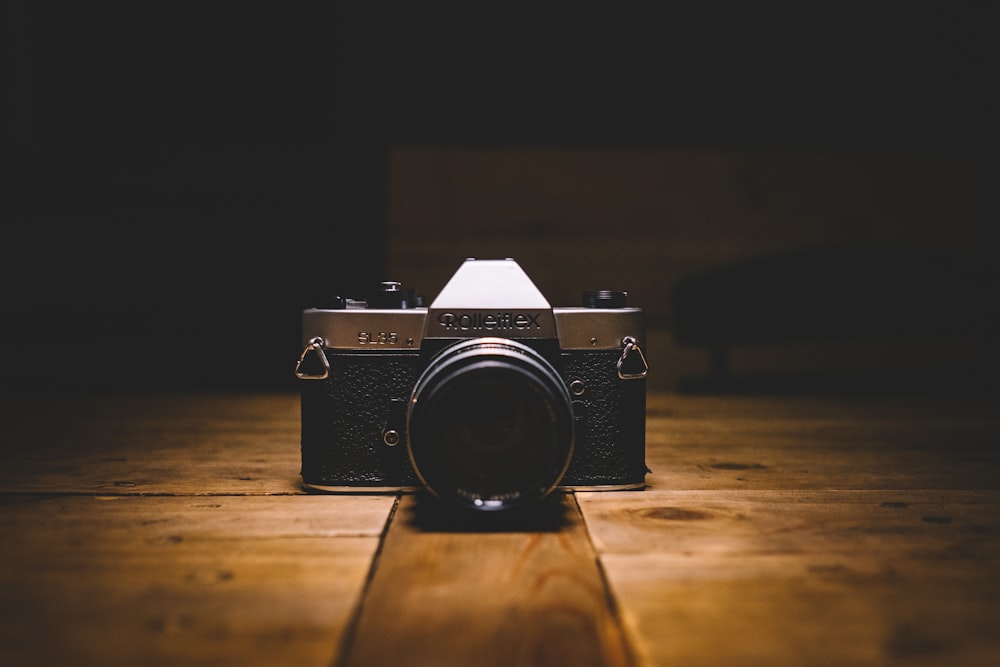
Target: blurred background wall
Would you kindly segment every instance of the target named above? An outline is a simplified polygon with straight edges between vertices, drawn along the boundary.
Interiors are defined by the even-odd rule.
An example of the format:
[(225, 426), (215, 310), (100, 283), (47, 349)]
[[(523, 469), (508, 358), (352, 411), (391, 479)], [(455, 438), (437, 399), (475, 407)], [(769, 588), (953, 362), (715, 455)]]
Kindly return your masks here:
[[(653, 387), (675, 391), (870, 391), (932, 389), (937, 383), (975, 380), (978, 387), (989, 378), (982, 365), (993, 363), (985, 319), (962, 316), (962, 308), (998, 312), (989, 300), (998, 290), (995, 272), (986, 268), (990, 235), (983, 223), (980, 165), (966, 156), (874, 151), (645, 148), (528, 149), (464, 148), (396, 149), (391, 160), (389, 258), (390, 274), (434, 295), (464, 256), (517, 258), (555, 305), (578, 305), (583, 289), (628, 289), (630, 302), (646, 309)], [(726, 345), (728, 377), (713, 377), (713, 344)]]
[[(5, 323), (0, 340), (0, 375), (6, 388), (293, 389), (301, 309), (385, 278), (399, 279), (432, 296), (465, 256), (515, 256), (556, 305), (574, 304), (583, 288), (624, 288), (649, 314), (653, 387), (671, 390), (802, 389), (794, 383), (711, 385), (721, 357), (729, 377), (815, 377), (809, 388), (872, 388), (872, 374), (896, 377), (896, 389), (921, 376), (925, 388), (989, 387), (996, 366), (995, 331), (985, 319), (964, 320), (969, 310), (991, 312), (997, 247), (994, 26), (998, 13), (991, 3), (740, 4), (574, 5), (423, 3), (305, 6), (93, 4), (15, 1), (6, 2), (6, 168), (0, 272)], [(899, 326), (871, 326), (879, 309)], [(940, 331), (926, 322), (955, 321)]]

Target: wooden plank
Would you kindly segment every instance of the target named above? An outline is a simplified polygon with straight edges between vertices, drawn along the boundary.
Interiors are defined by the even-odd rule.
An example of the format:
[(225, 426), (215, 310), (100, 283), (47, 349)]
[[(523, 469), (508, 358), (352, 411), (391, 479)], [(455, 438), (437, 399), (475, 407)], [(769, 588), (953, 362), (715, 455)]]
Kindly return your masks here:
[(579, 512), (570, 495), (558, 494), (525, 521), (490, 521), (490, 516), (455, 517), (422, 496), (404, 496), (391, 525), (362, 609), (356, 633), (339, 665), (355, 667), (370, 665), (500, 666), (561, 665), (629, 665), (632, 661)]
[(814, 664), (884, 665), (889, 664), (994, 665), (1000, 652), (1000, 566), (995, 555), (1000, 552), (1000, 423), (991, 400), (949, 399), (685, 397), (657, 394), (650, 397), (648, 431), (649, 489), (639, 493), (580, 493), (578, 499), (641, 664), (733, 665)]
[(654, 473), (647, 478), (652, 489), (686, 489), (991, 489), (1000, 487), (1000, 420), (992, 399), (951, 398), (859, 399), (756, 397), (689, 397), (654, 394), (649, 399), (647, 429), (647, 463)]
[(11, 492), (122, 494), (300, 494), (300, 415), (297, 395), (276, 393), (245, 395), (168, 395), (152, 394), (76, 396), (31, 396), (0, 401), (0, 439), (3, 443), (5, 465), (0, 468), (0, 489)]
[(848, 665), (995, 665), (1000, 647), (1000, 491), (656, 491), (640, 494), (577, 494), (641, 664), (730, 665), (821, 664)]
[[(1000, 421), (988, 401), (966, 399), (845, 401), (826, 398), (702, 397), (650, 394), (647, 430), (648, 462), (654, 473), (649, 480), (654, 488), (949, 488), (993, 488), (1000, 484), (1000, 453), (991, 444), (1000, 440)], [(290, 393), (246, 396), (200, 395), (111, 396), (7, 399), (0, 403), (0, 438), (4, 446), (4, 465), (0, 467), (0, 489), (12, 492), (57, 492), (110, 494), (301, 494), (298, 397)]]
[(368, 496), (222, 497), (24, 496), (0, 495), (0, 533), (6, 538), (0, 561), (0, 665), (330, 665), (362, 591), (393, 498)]
[(384, 664), (729, 664), (996, 664), (999, 615), (1000, 419), (991, 400), (689, 397), (653, 393), (648, 402), (649, 490), (578, 495), (596, 551), (571, 496), (559, 495), (531, 522), (458, 523), (415, 496), (401, 499), (368, 588), (363, 588), (393, 496), (303, 496), (298, 484), (298, 401), (295, 395), (23, 397), (1, 403), (0, 529), (7, 539), (0, 560), (0, 664)]

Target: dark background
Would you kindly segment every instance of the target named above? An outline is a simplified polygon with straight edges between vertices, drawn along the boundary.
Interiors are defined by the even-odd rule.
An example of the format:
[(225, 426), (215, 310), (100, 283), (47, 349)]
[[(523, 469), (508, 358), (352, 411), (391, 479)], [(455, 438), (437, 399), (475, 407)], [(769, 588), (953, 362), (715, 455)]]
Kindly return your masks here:
[[(2, 230), (3, 331), (0, 335), (0, 379), (6, 389), (293, 389), (301, 309), (386, 277), (388, 156), (395, 145), (666, 149), (761, 151), (890, 151), (958, 155), (982, 167), (985, 223), (995, 218), (996, 155), (993, 36), (997, 15), (992, 3), (718, 4), (597, 5), (413, 3), (374, 6), (139, 3), (54, 3), (6, 2), (6, 172)], [(983, 256), (996, 258), (996, 232), (989, 233)]]

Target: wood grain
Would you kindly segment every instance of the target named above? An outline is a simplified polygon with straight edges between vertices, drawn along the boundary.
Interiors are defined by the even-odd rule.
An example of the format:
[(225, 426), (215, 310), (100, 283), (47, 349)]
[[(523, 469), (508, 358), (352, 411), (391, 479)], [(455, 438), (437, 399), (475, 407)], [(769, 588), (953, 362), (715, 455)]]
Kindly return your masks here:
[(6, 539), (0, 559), (0, 665), (328, 665), (332, 660), (361, 594), (392, 499), (381, 497), (212, 497), (52, 496), (0, 495), (0, 531)]
[(481, 521), (492, 517), (458, 517), (442, 512), (423, 496), (403, 496), (386, 538), (352, 643), (340, 664), (355, 667), (368, 665), (503, 666), (620, 666), (632, 663), (588, 537), (572, 496), (559, 493), (529, 518), (509, 522)]
[(381, 496), (308, 496), (299, 484), (298, 399), (293, 395), (138, 395), (30, 396), (6, 400), (0, 409), (4, 459), (0, 471), (0, 532), (6, 537), (1, 559), (0, 664), (273, 665), (277, 664), (328, 665), (333, 660), (359, 600), (394, 498)]
[(148, 495), (153, 494), (301, 494), (299, 402), (296, 394), (211, 395), (143, 394), (128, 395), (60, 396), (34, 395), (0, 402), (5, 463), (0, 469), (0, 489), (10, 492), (51, 492)]
[(649, 442), (650, 488), (638, 493), (581, 493), (576, 495), (641, 665), (734, 665), (817, 664), (832, 665), (994, 665), (1000, 653), (1000, 426), (991, 401), (904, 399), (758, 399), (734, 397), (683, 398), (657, 395), (650, 400)]
[(785, 492), (665, 491), (608, 502), (591, 494), (581, 494), (580, 501), (642, 664), (741, 665), (808, 664), (878, 665), (991, 665), (1000, 653), (1000, 561), (1000, 492), (913, 492), (855, 491)]
[(639, 492), (559, 494), (524, 516), (495, 521), (457, 517), (418, 496), (312, 496), (299, 487), (298, 400), (294, 395), (27, 396), (0, 401), (0, 535), (0, 665), (103, 664), (542, 665), (996, 665), (1000, 654), (1000, 422), (994, 399), (696, 397), (654, 393), (648, 399), (649, 488)]
[(647, 464), (654, 473), (647, 480), (653, 489), (993, 489), (1000, 488), (1000, 416), (993, 398), (838, 398), (681, 397), (655, 393), (649, 401), (647, 427)]

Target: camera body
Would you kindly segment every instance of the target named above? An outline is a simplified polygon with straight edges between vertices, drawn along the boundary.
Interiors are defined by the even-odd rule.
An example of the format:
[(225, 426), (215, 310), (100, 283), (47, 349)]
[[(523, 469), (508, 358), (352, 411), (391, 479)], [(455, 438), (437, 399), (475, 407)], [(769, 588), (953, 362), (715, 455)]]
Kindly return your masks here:
[(586, 292), (581, 307), (552, 307), (516, 261), (466, 259), (428, 308), (414, 291), (392, 282), (382, 283), (362, 300), (338, 299), (331, 308), (303, 310), (303, 351), (295, 372), (300, 379), (302, 478), (306, 489), (323, 492), (394, 492), (426, 488), (440, 497), (477, 510), (505, 509), (540, 499), (555, 489), (617, 490), (643, 488), (646, 473), (645, 448), (646, 361), (640, 347), (645, 335), (643, 310), (626, 306), (625, 292)]

